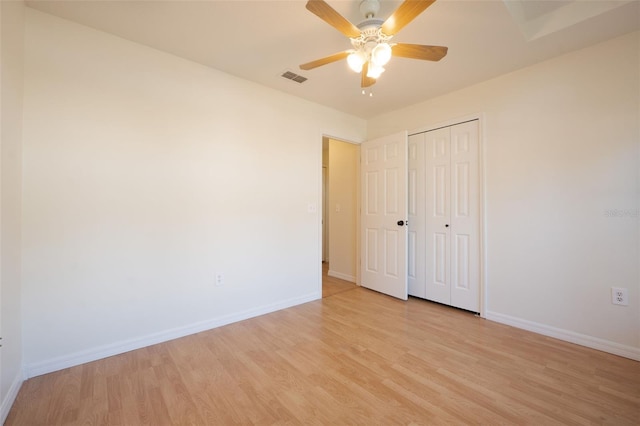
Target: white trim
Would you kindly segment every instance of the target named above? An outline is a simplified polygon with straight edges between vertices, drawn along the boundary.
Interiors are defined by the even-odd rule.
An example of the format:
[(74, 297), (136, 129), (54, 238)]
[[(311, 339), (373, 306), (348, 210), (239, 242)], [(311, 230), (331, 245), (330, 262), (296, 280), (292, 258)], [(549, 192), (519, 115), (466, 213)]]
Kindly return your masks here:
[(487, 140), (486, 135), (485, 116), (483, 112), (476, 115), (478, 122), (479, 152), (479, 192), (480, 204), (479, 208), (480, 222), (479, 228), (480, 250), (479, 256), (480, 264), (480, 311), (479, 313), (482, 318), (486, 318), (486, 313), (488, 304), (487, 273), (488, 258), (487, 253), (487, 227), (486, 212), (487, 200), (486, 196), (487, 192), (486, 183), (486, 142)]
[(486, 319), (554, 338), (609, 353), (638, 361), (640, 361), (640, 348), (625, 345), (594, 337), (562, 329), (499, 313), (490, 311), (486, 313)]
[[(475, 113), (472, 114), (444, 121), (431, 124), (415, 129), (408, 131), (408, 136), (412, 135), (426, 132), (434, 130), (445, 127), (449, 127), (466, 122), (475, 120), (484, 121), (484, 113)], [(484, 136), (481, 132), (480, 134)]]
[(318, 252), (318, 256), (316, 268), (317, 285), (316, 288), (321, 298), (322, 292), (322, 275), (323, 271), (322, 266), (325, 249), (324, 244), (324, 233), (325, 233), (323, 220), (324, 216), (323, 203), (324, 194), (323, 187), (323, 170), (324, 164), (323, 159), (324, 151), (323, 153), (324, 136), (321, 132), (319, 135), (319, 148), (316, 148), (316, 154), (320, 156), (316, 160), (316, 165), (319, 161), (320, 166), (318, 173), (317, 183), (318, 193), (317, 198), (318, 208), (316, 209), (318, 213), (316, 219), (318, 241), (316, 245)]
[(188, 325), (150, 334), (142, 337), (127, 340), (107, 345), (96, 347), (44, 361), (25, 366), (25, 378), (30, 378), (112, 356), (197, 333), (280, 310), (316, 300), (321, 299), (321, 292), (316, 291), (305, 296), (286, 300), (269, 305), (195, 323)]
[(22, 369), (20, 369), (17, 374), (7, 393), (4, 398), (0, 407), (0, 425), (3, 425), (8, 416), (10, 410), (17, 396), (23, 382), (23, 378)]
[(342, 273), (330, 270), (329, 270), (327, 274), (329, 276), (337, 278), (354, 283), (356, 283), (356, 278), (355, 276)]

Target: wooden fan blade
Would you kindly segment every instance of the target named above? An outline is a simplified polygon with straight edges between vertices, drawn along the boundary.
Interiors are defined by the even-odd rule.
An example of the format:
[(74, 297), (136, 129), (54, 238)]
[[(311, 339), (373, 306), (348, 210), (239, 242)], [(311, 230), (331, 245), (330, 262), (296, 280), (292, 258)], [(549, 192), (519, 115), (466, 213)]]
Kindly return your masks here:
[(301, 70), (310, 70), (320, 66), (324, 65), (344, 59), (350, 54), (350, 51), (346, 51), (338, 53), (319, 59), (300, 65)]
[(353, 24), (341, 15), (323, 0), (309, 0), (306, 5), (306, 8), (310, 11), (346, 36), (351, 38), (360, 37), (360, 30)]
[(366, 62), (363, 66), (361, 73), (361, 87), (364, 88), (369, 87), (376, 83), (376, 79), (371, 78), (367, 77), (368, 67), (368, 62)]
[(382, 25), (382, 32), (387, 35), (394, 35), (400, 31), (400, 30), (414, 19), (434, 2), (436, 0), (405, 0)]
[(434, 61), (438, 61), (447, 55), (448, 48), (441, 46), (435, 46), (401, 43), (392, 45), (392, 56), (401, 57), (424, 60)]

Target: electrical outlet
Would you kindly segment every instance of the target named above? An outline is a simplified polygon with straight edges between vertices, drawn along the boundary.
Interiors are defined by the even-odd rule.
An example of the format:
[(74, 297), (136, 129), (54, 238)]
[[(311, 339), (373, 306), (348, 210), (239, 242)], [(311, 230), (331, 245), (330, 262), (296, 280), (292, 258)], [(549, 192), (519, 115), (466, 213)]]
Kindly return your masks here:
[(215, 276), (215, 285), (218, 286), (222, 286), (224, 283), (224, 277), (222, 273), (216, 273)]
[(612, 304), (626, 306), (628, 306), (628, 290), (629, 289), (625, 288), (611, 287), (612, 295)]

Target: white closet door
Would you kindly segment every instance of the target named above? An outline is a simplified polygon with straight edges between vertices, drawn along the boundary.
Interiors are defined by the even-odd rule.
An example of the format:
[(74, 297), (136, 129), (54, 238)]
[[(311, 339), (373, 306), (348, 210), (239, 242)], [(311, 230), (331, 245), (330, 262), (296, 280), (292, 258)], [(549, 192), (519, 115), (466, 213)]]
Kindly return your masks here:
[(478, 158), (478, 121), (472, 121), (450, 127), (451, 183), (451, 212), (449, 229), (451, 246), (451, 305), (460, 308), (479, 313), (479, 181)]
[(425, 253), (426, 265), (425, 298), (431, 300), (479, 313), (480, 306), (479, 291), (479, 168), (478, 121), (472, 121), (425, 133), (425, 222), (426, 236)]
[(450, 128), (443, 128), (425, 133), (425, 142), (426, 218), (426, 273), (425, 298), (445, 304), (451, 304), (450, 264), (451, 260), (450, 215), (450, 186), (451, 182), (450, 171)]
[(426, 277), (426, 268), (424, 260), (425, 248), (425, 205), (424, 201), (425, 185), (425, 178), (424, 159), (425, 149), (424, 142), (425, 138), (424, 133), (409, 136), (408, 147), (408, 215), (409, 219), (408, 230), (408, 245), (407, 249), (408, 261), (408, 294), (414, 296), (426, 299), (425, 281)]
[(407, 132), (402, 132), (397, 134), (365, 142), (361, 146), (362, 217), (361, 248), (361, 286), (368, 288), (405, 300), (407, 299), (407, 227), (405, 223), (407, 219)]

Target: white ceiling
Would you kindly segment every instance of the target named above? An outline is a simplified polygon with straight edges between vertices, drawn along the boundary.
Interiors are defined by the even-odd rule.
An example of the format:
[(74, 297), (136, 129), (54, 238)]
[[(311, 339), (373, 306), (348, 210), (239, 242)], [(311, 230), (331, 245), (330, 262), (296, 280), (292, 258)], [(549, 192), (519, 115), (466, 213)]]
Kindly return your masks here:
[[(639, 1), (535, 0), (438, 0), (393, 38), (398, 42), (449, 46), (449, 54), (438, 63), (394, 57), (387, 66), (387, 70), (372, 88), (373, 96), (361, 95), (359, 76), (348, 69), (344, 60), (309, 71), (301, 71), (297, 65), (351, 48), (349, 39), (305, 9), (304, 0), (148, 1), (53, 0), (49, 1), (27, 1), (29, 6), (205, 65), (363, 118), (368, 118), (462, 88), (561, 54), (640, 29), (640, 5)], [(360, 23), (359, 1), (327, 0), (330, 5), (353, 23)], [(386, 19), (401, 2), (382, 0), (378, 18)], [(301, 84), (279, 77), (287, 69), (309, 78)]]

